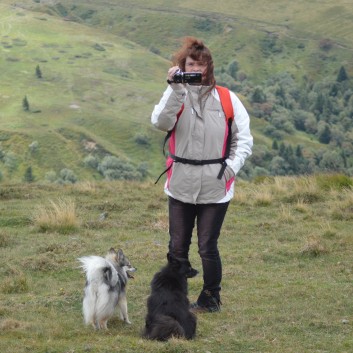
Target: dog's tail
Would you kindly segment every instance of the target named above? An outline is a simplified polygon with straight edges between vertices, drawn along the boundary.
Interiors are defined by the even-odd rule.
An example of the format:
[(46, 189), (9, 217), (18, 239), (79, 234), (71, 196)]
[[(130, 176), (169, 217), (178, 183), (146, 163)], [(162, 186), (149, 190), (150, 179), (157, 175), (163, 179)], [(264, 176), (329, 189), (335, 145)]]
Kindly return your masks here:
[(85, 294), (83, 302), (83, 308), (84, 320), (86, 324), (96, 325), (96, 313), (106, 310), (102, 306), (106, 301), (103, 300), (103, 296), (105, 295), (107, 287), (112, 288), (116, 286), (119, 280), (118, 273), (111, 263), (102, 257), (96, 256), (86, 256), (77, 259), (81, 263), (81, 267), (85, 273), (86, 277), (86, 281)]
[(173, 337), (180, 338), (185, 336), (185, 332), (183, 328), (176, 319), (170, 316), (164, 315), (158, 315), (153, 318), (153, 321), (148, 319), (146, 321), (146, 325), (144, 331), (142, 335), (144, 338), (152, 340), (165, 341)]
[(85, 256), (77, 259), (81, 263), (81, 267), (86, 275), (87, 282), (99, 284), (104, 283), (108, 284), (110, 286), (115, 286), (118, 281), (118, 275), (116, 270), (111, 263), (102, 257), (96, 256)]

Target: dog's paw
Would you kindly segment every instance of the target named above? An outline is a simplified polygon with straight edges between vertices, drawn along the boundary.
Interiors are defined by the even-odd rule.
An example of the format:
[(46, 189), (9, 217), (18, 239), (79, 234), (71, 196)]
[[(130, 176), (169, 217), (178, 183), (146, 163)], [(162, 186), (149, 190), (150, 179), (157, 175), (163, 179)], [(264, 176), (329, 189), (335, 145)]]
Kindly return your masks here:
[(125, 319), (124, 321), (128, 324), (131, 325), (131, 321), (130, 323), (129, 319)]

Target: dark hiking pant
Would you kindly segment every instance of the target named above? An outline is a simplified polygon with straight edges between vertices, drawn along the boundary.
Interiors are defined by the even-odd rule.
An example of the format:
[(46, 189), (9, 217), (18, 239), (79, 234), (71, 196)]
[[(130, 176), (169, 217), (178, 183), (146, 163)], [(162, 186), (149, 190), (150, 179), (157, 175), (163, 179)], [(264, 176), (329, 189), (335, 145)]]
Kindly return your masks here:
[(202, 204), (192, 204), (184, 203), (169, 196), (169, 231), (170, 235), (169, 250), (174, 256), (188, 259), (193, 229), (196, 221), (197, 229), (198, 247), (198, 251), (202, 261), (204, 287), (203, 290), (211, 291), (215, 296), (219, 298), (219, 292), (221, 288), (222, 272), (222, 264), (218, 249), (218, 240), (223, 222), (228, 208), (229, 202), (224, 203)]

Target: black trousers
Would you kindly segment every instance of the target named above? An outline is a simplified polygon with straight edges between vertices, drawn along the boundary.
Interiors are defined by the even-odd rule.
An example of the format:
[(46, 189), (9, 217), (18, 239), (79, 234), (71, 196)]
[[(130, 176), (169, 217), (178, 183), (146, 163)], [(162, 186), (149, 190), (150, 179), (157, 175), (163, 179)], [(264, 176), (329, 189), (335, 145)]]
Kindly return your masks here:
[(226, 214), (229, 203), (197, 204), (192, 204), (184, 203), (169, 196), (169, 231), (170, 235), (169, 252), (179, 257), (188, 259), (193, 229), (196, 221), (197, 226), (198, 252), (202, 260), (203, 276), (204, 283), (203, 290), (209, 290), (217, 296), (221, 288), (222, 272), (222, 265), (218, 247), (218, 240), (223, 222)]

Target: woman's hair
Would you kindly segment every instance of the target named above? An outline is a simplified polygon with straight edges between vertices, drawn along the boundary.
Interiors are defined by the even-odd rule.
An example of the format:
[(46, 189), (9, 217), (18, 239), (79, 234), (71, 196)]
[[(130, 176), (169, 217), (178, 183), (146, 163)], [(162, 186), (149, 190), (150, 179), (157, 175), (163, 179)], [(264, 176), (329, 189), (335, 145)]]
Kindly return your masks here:
[(211, 86), (209, 91), (213, 89), (216, 83), (214, 75), (214, 68), (212, 56), (210, 50), (206, 47), (202, 41), (194, 37), (185, 37), (183, 41), (183, 45), (173, 56), (172, 60), (174, 65), (178, 65), (182, 71), (185, 71), (186, 58), (189, 57), (196, 61), (201, 61), (207, 63), (207, 68), (205, 78), (203, 84)]

